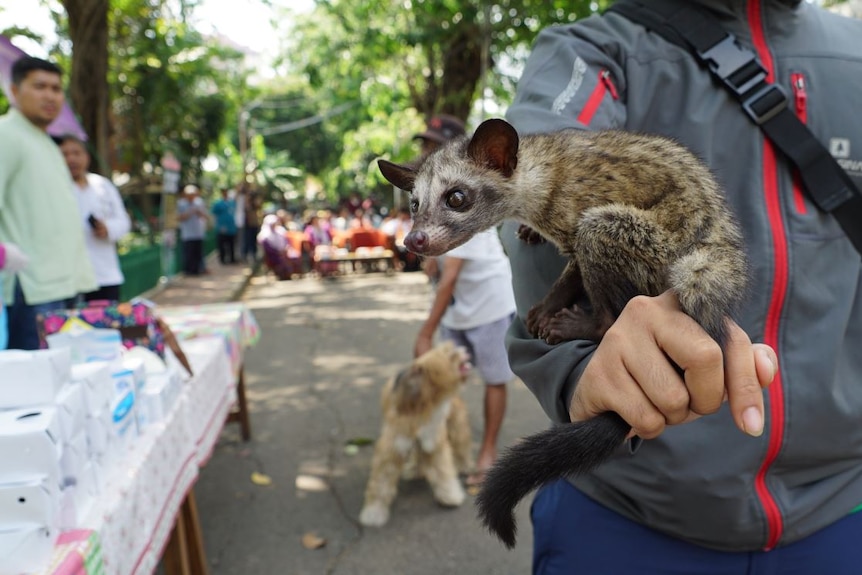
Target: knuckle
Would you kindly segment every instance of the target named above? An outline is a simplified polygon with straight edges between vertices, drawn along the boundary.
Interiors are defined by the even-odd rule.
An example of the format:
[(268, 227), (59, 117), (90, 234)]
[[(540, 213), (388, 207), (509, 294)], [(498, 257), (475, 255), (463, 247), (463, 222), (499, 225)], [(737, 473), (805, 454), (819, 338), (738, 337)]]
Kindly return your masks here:
[(691, 402), (690, 410), (699, 415), (707, 415), (715, 413), (721, 408), (723, 397), (722, 395), (718, 395), (714, 398), (700, 398), (696, 401)]
[(654, 305), (653, 298), (643, 295), (637, 295), (627, 302), (625, 309), (638, 313), (642, 313), (651, 309)]
[(692, 367), (703, 368), (709, 368), (715, 366), (723, 365), (723, 353), (719, 344), (710, 338), (704, 337), (697, 340), (691, 343), (692, 359)]
[(627, 332), (614, 324), (605, 332), (600, 345), (606, 349), (609, 347), (614, 348), (623, 346), (628, 338)]
[(756, 377), (744, 376), (731, 383), (734, 397), (736, 398), (762, 394), (762, 389)]
[(662, 402), (662, 411), (666, 416), (668, 423), (674, 424), (679, 423), (684, 420), (688, 415), (689, 407), (691, 399), (689, 395), (685, 390), (677, 389), (673, 389), (667, 393)]
[(638, 435), (646, 439), (652, 439), (659, 436), (663, 432), (667, 422), (662, 414), (655, 412), (646, 412), (639, 415), (637, 426), (633, 426), (636, 430)]

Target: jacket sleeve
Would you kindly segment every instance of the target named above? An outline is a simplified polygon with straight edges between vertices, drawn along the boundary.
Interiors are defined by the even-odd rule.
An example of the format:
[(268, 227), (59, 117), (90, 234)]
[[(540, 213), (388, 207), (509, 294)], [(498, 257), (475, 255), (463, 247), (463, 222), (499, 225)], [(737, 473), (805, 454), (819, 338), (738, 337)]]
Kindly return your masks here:
[[(599, 16), (575, 25), (549, 28), (539, 35), (520, 81), (515, 99), (506, 116), (520, 133), (548, 132), (567, 128), (580, 129), (623, 128), (625, 120), (623, 67), (619, 63), (621, 51), (614, 42), (614, 35)], [(518, 223), (509, 221), (503, 225), (501, 237), (512, 266), (514, 289), (518, 313), (507, 335), (507, 346), (511, 367), (533, 393), (548, 416), (555, 422), (570, 422), (568, 407), (577, 382), (596, 347), (595, 342), (585, 341), (566, 342), (553, 346), (531, 336), (526, 330), (524, 321), (530, 308), (543, 298), (563, 269), (566, 260), (551, 243), (529, 245), (516, 237)]]

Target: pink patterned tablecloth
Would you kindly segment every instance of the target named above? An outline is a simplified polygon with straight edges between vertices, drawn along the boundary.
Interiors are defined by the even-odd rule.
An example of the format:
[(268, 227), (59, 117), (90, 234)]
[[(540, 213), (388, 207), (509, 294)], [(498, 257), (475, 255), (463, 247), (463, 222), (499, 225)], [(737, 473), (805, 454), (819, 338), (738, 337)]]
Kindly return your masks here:
[(98, 536), (94, 531), (81, 529), (66, 532), (60, 535), (56, 544), (55, 553), (50, 564), (43, 573), (55, 575), (102, 575), (104, 572)]
[[(244, 350), (256, 344), (260, 337), (260, 328), (252, 312), (241, 302), (210, 304), (195, 306), (181, 306), (159, 307), (157, 313), (167, 323), (178, 338), (185, 341), (204, 336), (218, 335), (224, 337), (232, 371), (235, 377), (239, 374)], [(185, 343), (181, 340), (181, 345), (185, 350)]]

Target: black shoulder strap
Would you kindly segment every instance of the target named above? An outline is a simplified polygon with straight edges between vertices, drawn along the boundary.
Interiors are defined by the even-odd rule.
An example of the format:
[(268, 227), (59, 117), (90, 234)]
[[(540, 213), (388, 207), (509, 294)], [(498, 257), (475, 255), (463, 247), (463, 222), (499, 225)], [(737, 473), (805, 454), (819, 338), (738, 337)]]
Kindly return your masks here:
[(644, 26), (667, 40), (688, 50), (739, 102), (747, 115), (797, 168), (809, 196), (818, 208), (833, 215), (858, 251), (862, 254), (862, 196), (850, 177), (789, 107), (787, 97), (781, 86), (767, 82), (767, 72), (753, 51), (739, 44), (734, 36), (723, 29), (708, 12), (686, 0), (618, 0), (608, 9)]

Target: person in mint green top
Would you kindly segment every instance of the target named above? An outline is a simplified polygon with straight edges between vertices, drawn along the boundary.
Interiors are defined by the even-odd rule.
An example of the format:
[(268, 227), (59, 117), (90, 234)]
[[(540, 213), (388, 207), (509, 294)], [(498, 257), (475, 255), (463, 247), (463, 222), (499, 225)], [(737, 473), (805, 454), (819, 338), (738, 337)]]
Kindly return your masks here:
[(14, 243), (29, 260), (29, 265), (12, 276), (6, 273), (3, 281), (9, 332), (8, 348), (31, 350), (39, 347), (36, 319), (38, 313), (64, 307), (69, 300), (81, 293), (93, 291), (98, 287), (87, 253), (68, 168), (59, 149), (45, 130), (60, 113), (64, 100), (61, 69), (52, 62), (25, 56), (16, 61), (12, 68), (12, 91), (16, 104), (8, 113), (0, 118), (0, 243)]

